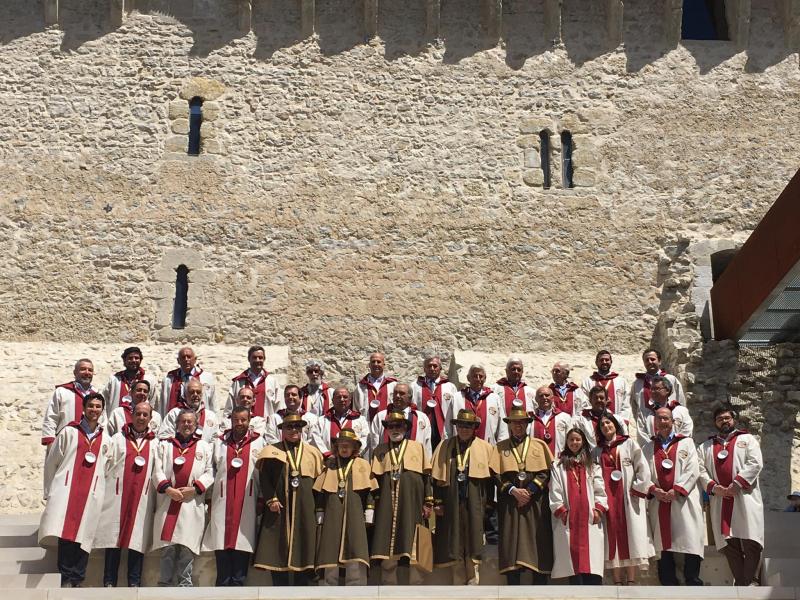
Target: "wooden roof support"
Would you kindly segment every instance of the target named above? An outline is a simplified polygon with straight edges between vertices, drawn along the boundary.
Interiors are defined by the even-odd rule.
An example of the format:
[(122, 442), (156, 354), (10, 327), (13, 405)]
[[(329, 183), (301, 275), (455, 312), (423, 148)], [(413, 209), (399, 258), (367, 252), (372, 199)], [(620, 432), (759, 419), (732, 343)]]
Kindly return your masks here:
[(378, 28), (378, 17), (379, 13), (378, 4), (378, 0), (363, 0), (364, 30), (364, 36), (367, 38), (372, 38), (377, 36)]
[(59, 21), (59, 4), (58, 0), (44, 0), (44, 14), (45, 24), (49, 26), (52, 25), (57, 25)]
[(555, 45), (559, 44), (562, 39), (562, 14), (563, 0), (544, 0), (544, 16), (545, 34), (548, 39)]
[(440, 34), (441, 2), (441, 0), (426, 0), (426, 39), (431, 40), (438, 39)]

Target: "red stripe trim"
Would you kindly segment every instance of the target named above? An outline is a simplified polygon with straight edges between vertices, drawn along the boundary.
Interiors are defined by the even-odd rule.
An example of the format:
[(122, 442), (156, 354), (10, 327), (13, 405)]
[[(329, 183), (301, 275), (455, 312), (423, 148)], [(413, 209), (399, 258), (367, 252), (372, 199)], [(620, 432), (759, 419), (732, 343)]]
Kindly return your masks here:
[(42, 445), (47, 446), (51, 444), (55, 441), (55, 437), (46, 437), (42, 438), (41, 443)]
[[(73, 479), (70, 487), (63, 529), (60, 537), (66, 540), (75, 541), (81, 524), (93, 482), (97, 461), (90, 464), (84, 460), (85, 453), (89, 451), (89, 443), (84, 435), (78, 432), (77, 439), (76, 455), (73, 465)], [(98, 447), (102, 446), (102, 430), (95, 438)]]
[(751, 485), (748, 481), (739, 475), (737, 475), (734, 479), (734, 481), (740, 485), (744, 490), (750, 490), (752, 486)]
[(676, 485), (672, 487), (676, 492), (677, 493), (685, 497), (689, 496), (689, 492), (682, 487)]
[[(120, 506), (120, 529), (117, 544), (118, 548), (125, 548), (129, 546), (136, 520), (139, 505), (147, 480), (148, 467), (150, 460), (150, 440), (146, 439), (141, 454), (146, 462), (141, 468), (135, 465), (134, 461), (137, 455), (134, 449), (126, 442), (126, 452), (123, 479), (123, 491)], [(119, 485), (119, 478), (116, 484)]]

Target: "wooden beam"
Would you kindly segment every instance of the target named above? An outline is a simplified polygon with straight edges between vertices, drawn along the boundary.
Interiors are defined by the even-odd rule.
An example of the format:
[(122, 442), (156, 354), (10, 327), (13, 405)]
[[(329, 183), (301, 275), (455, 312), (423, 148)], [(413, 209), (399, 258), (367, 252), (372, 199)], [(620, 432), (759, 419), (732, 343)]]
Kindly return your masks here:
[(481, 13), (482, 27), (489, 39), (494, 40), (498, 40), (501, 34), (502, 20), (502, 0), (482, 0)]
[(110, 19), (112, 27), (119, 27), (124, 23), (126, 11), (128, 8), (126, 0), (110, 0)]
[(562, 41), (562, 10), (563, 0), (545, 0), (544, 7), (544, 17), (545, 35), (555, 46)]
[(664, 9), (663, 18), (663, 23), (664, 39), (666, 46), (672, 48), (678, 46), (680, 42), (682, 33), (682, 13), (683, 7), (682, 0), (664, 0), (663, 9)]
[(367, 38), (372, 38), (376, 36), (378, 31), (378, 16), (379, 12), (378, 7), (378, 0), (363, 0), (364, 2), (363, 6), (364, 20), (364, 36)]
[(44, 16), (46, 25), (57, 25), (59, 21), (59, 4), (58, 0), (44, 0)]
[(781, 17), (784, 33), (784, 40), (785, 46), (789, 49), (794, 50), (800, 48), (800, 0), (781, 0)]
[(441, 0), (426, 0), (426, 38), (430, 40), (439, 38), (440, 32)]
[(726, 12), (729, 16), (728, 20), (729, 34), (730, 39), (735, 45), (738, 50), (745, 50), (749, 44), (751, 13), (751, 0), (726, 0), (726, 9), (729, 8)]
[(606, 23), (608, 43), (611, 48), (618, 48), (623, 42), (623, 0), (606, 0)]
[(300, 0), (301, 6), (301, 26), (303, 38), (311, 37), (314, 33), (315, 29), (315, 0)]
[(246, 34), (250, 32), (252, 28), (252, 4), (251, 0), (239, 0), (238, 17), (238, 28), (240, 32)]

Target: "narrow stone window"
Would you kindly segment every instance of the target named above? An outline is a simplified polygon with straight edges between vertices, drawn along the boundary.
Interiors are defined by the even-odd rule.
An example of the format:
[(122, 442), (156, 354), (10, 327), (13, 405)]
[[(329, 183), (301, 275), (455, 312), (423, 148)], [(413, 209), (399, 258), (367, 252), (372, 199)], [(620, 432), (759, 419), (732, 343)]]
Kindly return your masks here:
[(173, 309), (172, 329), (185, 329), (188, 303), (188, 277), (189, 269), (183, 264), (176, 268), (176, 281), (175, 296)]
[(573, 188), (573, 163), (572, 159), (573, 151), (573, 141), (571, 133), (568, 131), (563, 131), (561, 134), (562, 156), (562, 186), (564, 189)]
[(550, 159), (551, 155), (550, 138), (550, 133), (547, 129), (540, 131), (540, 162), (543, 175), (543, 188), (548, 190), (551, 186), (551, 168)]
[(203, 99), (199, 97), (193, 97), (190, 102), (190, 115), (189, 132), (188, 155), (198, 156), (200, 152), (200, 130), (203, 120), (202, 109)]
[(725, 8), (725, 0), (683, 0), (682, 31), (681, 37), (685, 40), (730, 40)]

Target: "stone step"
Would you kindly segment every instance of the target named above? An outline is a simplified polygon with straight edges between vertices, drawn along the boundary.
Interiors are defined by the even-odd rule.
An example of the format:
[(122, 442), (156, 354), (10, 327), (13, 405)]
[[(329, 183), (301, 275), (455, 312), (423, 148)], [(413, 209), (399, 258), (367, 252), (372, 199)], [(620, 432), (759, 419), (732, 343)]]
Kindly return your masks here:
[[(25, 547), (0, 547), (0, 562), (21, 561), (32, 561), (45, 559), (48, 553), (49, 549), (42, 548), (38, 546), (29, 546)], [(51, 554), (55, 557), (55, 548)]]
[[(0, 575), (0, 589), (22, 588), (27, 589), (37, 589), (60, 588), (60, 575), (57, 573), (43, 573), (41, 574), (27, 574), (5, 575)], [(15, 597), (8, 600), (21, 600)]]
[(21, 525), (34, 525), (38, 529), (41, 517), (41, 513), (25, 513), (21, 514), (0, 514), (0, 533), (4, 530), (6, 526)]

